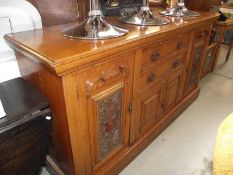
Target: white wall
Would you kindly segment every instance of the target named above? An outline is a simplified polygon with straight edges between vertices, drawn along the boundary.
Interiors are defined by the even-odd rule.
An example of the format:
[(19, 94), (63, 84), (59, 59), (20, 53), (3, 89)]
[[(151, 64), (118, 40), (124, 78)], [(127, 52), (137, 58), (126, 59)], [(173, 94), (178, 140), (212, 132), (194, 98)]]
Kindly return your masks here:
[(38, 12), (35, 7), (25, 0), (0, 0), (0, 82), (1, 82), (20, 76), (14, 52), (6, 43), (3, 37), (6, 34), (20, 32), (29, 30), (33, 30), (37, 29), (42, 28), (41, 18)]

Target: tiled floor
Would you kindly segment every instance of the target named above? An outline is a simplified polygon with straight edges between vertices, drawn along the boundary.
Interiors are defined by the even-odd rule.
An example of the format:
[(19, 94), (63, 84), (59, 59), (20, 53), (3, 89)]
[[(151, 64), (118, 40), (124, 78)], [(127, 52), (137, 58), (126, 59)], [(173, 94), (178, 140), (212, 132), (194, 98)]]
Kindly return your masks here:
[[(220, 55), (220, 64), (214, 73), (209, 74), (201, 80), (201, 92), (199, 98), (185, 111), (155, 140), (130, 164), (119, 174), (122, 175), (212, 175), (212, 161), (213, 151), (217, 130), (219, 125), (224, 118), (233, 111), (233, 54), (227, 64), (223, 63), (226, 49), (224, 47)], [(46, 171), (44, 170), (41, 175), (48, 175)]]

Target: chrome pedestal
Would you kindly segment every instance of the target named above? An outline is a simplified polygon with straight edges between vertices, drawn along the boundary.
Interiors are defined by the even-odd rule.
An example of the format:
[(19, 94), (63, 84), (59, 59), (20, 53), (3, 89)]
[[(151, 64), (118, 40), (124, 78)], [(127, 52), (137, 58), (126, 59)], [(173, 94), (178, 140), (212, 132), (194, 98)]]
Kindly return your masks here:
[(142, 7), (140, 11), (137, 13), (133, 15), (129, 16), (127, 16), (119, 18), (120, 20), (121, 21), (128, 24), (138, 25), (145, 26), (158, 26), (165, 25), (171, 22), (170, 21), (170, 20), (166, 18), (160, 17), (153, 14), (152, 13), (149, 8), (150, 7)]
[(166, 16), (182, 17), (196, 17), (200, 16), (200, 13), (190, 10), (189, 10), (186, 8), (184, 3), (183, 0), (179, 0), (181, 1), (176, 4), (178, 5), (173, 6), (175, 7), (169, 8), (166, 10), (160, 13)]
[(68, 38), (83, 39), (90, 39), (94, 40), (103, 39), (107, 39), (119, 37), (124, 35), (128, 33), (128, 30), (120, 28), (110, 24), (102, 17), (102, 13), (99, 9), (99, 4), (98, 0), (91, 0), (90, 3), (90, 10), (89, 15), (85, 21), (80, 24), (78, 24), (64, 30), (63, 31), (63, 36), (70, 37)]
[(128, 33), (128, 30), (117, 27), (110, 24), (100, 16), (89, 16), (84, 22), (79, 25), (74, 26), (63, 31), (63, 35), (67, 37), (79, 39), (106, 39), (119, 37), (124, 35)]

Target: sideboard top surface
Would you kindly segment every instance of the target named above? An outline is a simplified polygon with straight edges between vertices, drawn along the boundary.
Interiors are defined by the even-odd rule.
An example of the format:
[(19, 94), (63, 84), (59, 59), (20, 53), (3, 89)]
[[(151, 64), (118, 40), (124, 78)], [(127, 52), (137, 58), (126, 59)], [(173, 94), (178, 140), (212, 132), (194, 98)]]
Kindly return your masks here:
[[(52, 27), (46, 28), (30, 31), (13, 34), (6, 35), (5, 38), (9, 45), (16, 50), (30, 55), (35, 59), (45, 65), (55, 73), (55, 74), (60, 75), (64, 74), (71, 69), (93, 61), (96, 59), (109, 55), (112, 53), (118, 53), (123, 50), (129, 50), (133, 48), (139, 47), (149, 42), (155, 42), (157, 38), (159, 39), (166, 36), (172, 35), (176, 32), (184, 30), (204, 22), (217, 20), (218, 14), (207, 12), (203, 12), (200, 17), (191, 19), (185, 19), (176, 23), (172, 21), (170, 24), (163, 26), (154, 26), (144, 27), (129, 25), (120, 22), (115, 18), (110, 18), (111, 23), (130, 30), (128, 34), (122, 37), (112, 39), (104, 40), (86, 40), (72, 39), (65, 37), (63, 37), (61, 33), (62, 29), (69, 27), (71, 24)], [(169, 18), (173, 21), (175, 19)]]

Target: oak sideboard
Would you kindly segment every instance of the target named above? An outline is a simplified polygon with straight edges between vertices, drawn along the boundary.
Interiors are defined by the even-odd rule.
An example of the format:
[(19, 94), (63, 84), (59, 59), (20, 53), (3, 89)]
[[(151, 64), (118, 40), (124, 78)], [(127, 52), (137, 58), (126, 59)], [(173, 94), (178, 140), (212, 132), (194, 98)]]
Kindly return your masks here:
[(61, 31), (72, 24), (58, 26), (14, 34), (4, 36), (9, 45), (15, 50), (19, 67), (22, 77), (32, 83), (48, 98), (53, 115), (52, 134), (52, 142), (50, 152), (51, 157), (64, 173), (68, 175), (112, 175), (117, 174), (125, 167), (147, 146), (181, 113), (198, 97), (200, 89), (198, 85), (204, 57), (208, 44), (212, 26), (219, 16), (213, 13), (203, 12), (200, 17), (190, 19), (170, 18), (172, 22), (164, 26), (158, 26), (142, 27), (123, 24), (115, 18), (109, 18), (110, 22), (128, 29), (129, 33), (122, 37), (113, 39), (96, 41), (71, 39), (62, 36)]

